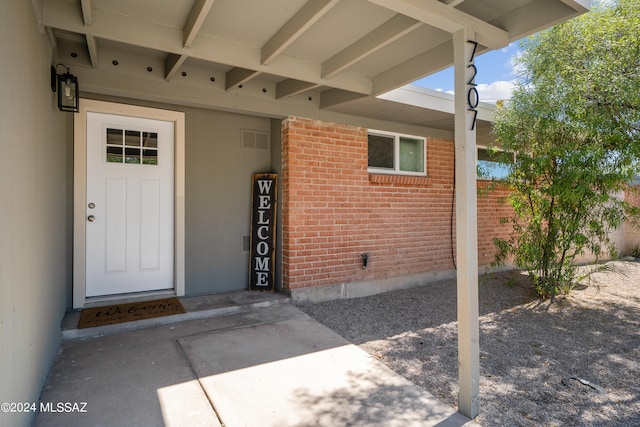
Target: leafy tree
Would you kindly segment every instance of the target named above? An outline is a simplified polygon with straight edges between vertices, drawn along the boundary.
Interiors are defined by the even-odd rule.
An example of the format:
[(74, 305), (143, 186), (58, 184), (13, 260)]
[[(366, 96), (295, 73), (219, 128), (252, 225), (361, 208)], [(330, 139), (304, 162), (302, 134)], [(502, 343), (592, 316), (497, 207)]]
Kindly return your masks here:
[(501, 263), (510, 258), (519, 266), (529, 271), (540, 296), (552, 297), (561, 292), (569, 293), (577, 279), (576, 256), (591, 253), (598, 257), (615, 255), (615, 248), (609, 237), (609, 231), (622, 225), (625, 220), (638, 220), (639, 210), (625, 201), (624, 192), (629, 190), (627, 184), (640, 170), (640, 0), (621, 0), (597, 5), (586, 14), (521, 41), (522, 55), (518, 58), (520, 75), (511, 100), (498, 109), (494, 130), (498, 142), (505, 151), (503, 161), (512, 163), (509, 175), (503, 182), (511, 191), (506, 201), (514, 208), (514, 217), (502, 221), (512, 223), (513, 233), (509, 239), (495, 239), (497, 250), (496, 262)]

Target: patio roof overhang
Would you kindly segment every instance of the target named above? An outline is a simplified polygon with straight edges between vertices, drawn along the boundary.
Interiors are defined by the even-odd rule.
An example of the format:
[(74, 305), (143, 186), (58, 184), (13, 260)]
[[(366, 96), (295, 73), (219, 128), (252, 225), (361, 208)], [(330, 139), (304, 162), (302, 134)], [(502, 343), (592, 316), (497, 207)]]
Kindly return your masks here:
[(228, 109), (274, 117), (284, 117), (291, 114), (331, 118), (335, 112), (431, 128), (446, 132), (435, 135), (450, 136), (453, 131), (452, 111), (421, 106), (407, 107), (377, 97), (453, 65), (453, 33), (463, 28), (472, 29), (478, 44), (477, 54), (503, 47), (513, 41), (587, 11), (590, 0), (254, 0), (177, 0), (162, 2), (154, 0), (32, 0), (37, 18), (57, 54), (56, 61), (71, 66), (83, 92), (219, 109)]
[[(297, 115), (330, 120), (337, 114), (350, 114), (355, 125), (361, 117), (431, 129), (431, 136), (455, 137), (456, 223), (458, 310), (459, 411), (473, 419), (479, 412), (479, 358), (476, 172), (476, 142), (491, 120), (490, 107), (481, 107), (470, 94), (473, 90), (473, 57), (588, 11), (591, 0), (201, 0), (176, 0), (161, 2), (154, 0), (32, 0), (36, 16), (57, 54), (57, 61), (72, 67), (84, 92), (281, 117)], [(428, 91), (421, 93), (404, 85), (454, 65), (455, 97), (437, 95)]]

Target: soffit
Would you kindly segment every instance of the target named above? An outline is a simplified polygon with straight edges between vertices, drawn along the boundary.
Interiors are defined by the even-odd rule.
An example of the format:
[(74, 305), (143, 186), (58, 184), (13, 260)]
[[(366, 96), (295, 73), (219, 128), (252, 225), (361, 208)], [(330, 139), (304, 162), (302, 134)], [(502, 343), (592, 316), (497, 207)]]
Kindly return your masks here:
[(451, 112), (445, 121), (442, 111), (421, 107), (424, 120), (415, 120), (397, 103), (381, 102), (377, 97), (452, 65), (452, 33), (463, 27), (473, 28), (482, 52), (499, 48), (536, 31), (585, 12), (590, 5), (587, 0), (236, 0), (48, 0), (32, 3), (56, 51), (57, 61), (68, 65), (80, 78), (81, 89), (92, 92), (125, 94), (129, 91), (131, 97), (187, 104), (195, 104), (217, 108), (224, 104), (233, 108), (232, 100), (242, 88), (244, 100), (255, 96), (256, 102), (238, 102), (237, 108), (257, 112), (276, 111), (275, 115), (299, 114), (296, 104), (305, 101), (304, 113), (329, 111), (365, 117), (369, 115), (402, 123), (423, 123), (451, 129)]

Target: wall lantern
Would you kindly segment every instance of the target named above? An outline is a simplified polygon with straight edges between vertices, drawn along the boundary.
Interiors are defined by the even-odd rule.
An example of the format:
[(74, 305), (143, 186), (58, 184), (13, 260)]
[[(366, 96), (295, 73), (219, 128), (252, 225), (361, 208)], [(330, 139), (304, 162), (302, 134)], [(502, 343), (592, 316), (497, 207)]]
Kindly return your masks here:
[[(63, 64), (57, 64), (55, 67), (51, 66), (51, 90), (58, 93), (58, 106), (60, 111), (69, 112), (79, 112), (79, 90), (77, 77), (70, 73), (69, 68)], [(57, 67), (64, 67), (67, 71), (63, 74), (57, 74)]]

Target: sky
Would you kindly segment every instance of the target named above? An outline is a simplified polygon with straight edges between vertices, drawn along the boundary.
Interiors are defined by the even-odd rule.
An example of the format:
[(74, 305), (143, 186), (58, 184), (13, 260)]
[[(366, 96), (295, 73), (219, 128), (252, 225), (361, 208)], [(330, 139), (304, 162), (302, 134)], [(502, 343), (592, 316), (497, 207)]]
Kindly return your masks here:
[[(513, 43), (500, 50), (493, 51), (480, 55), (475, 58), (475, 64), (478, 70), (476, 78), (477, 88), (482, 102), (489, 102), (494, 103), (498, 100), (509, 99), (513, 86), (513, 82), (516, 77), (514, 69), (514, 60), (519, 54), (519, 47), (517, 43)], [(446, 92), (453, 93), (454, 86), (453, 75), (453, 68), (449, 68), (433, 75), (419, 80), (413, 83), (415, 85)]]

